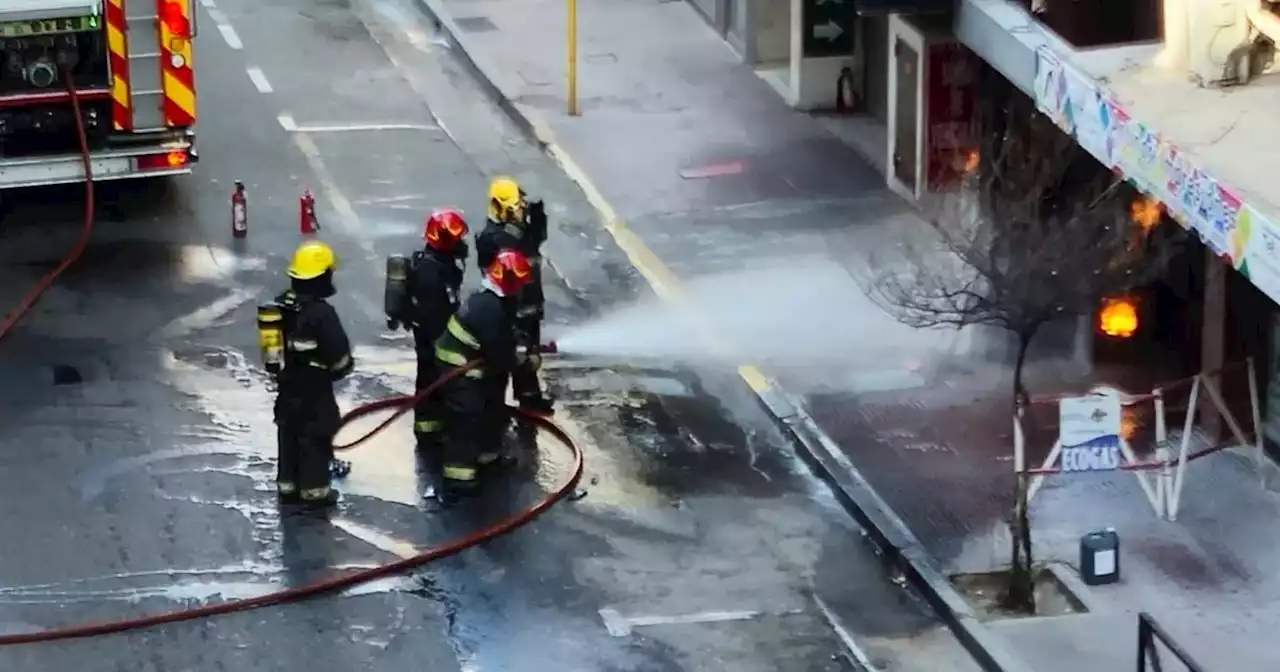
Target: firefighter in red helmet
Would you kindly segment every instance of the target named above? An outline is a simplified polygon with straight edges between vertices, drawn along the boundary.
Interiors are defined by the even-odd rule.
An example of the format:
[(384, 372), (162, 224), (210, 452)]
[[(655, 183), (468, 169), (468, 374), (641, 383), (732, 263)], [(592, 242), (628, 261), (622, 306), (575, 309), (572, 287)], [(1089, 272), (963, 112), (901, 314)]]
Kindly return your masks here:
[[(436, 379), (434, 345), (460, 304), (460, 289), (463, 279), (468, 252), (466, 240), (470, 228), (461, 213), (454, 209), (441, 209), (433, 212), (425, 222), (423, 232), (424, 246), (409, 259), (400, 306), (391, 320), (394, 326), (401, 324), (412, 332), (417, 362), (416, 375), (416, 389), (421, 390)], [(441, 431), (441, 413), (437, 396), (430, 395), (416, 406), (414, 430), (419, 457), (438, 462)]]
[(496, 462), (501, 457), (501, 443), (506, 426), (505, 389), (509, 374), (528, 357), (516, 342), (514, 327), (520, 292), (534, 277), (528, 257), (516, 249), (503, 249), (482, 270), (481, 288), (470, 296), (457, 314), (451, 318), (435, 346), (435, 358), (442, 374), (476, 360), (482, 360), (479, 366), (449, 380), (439, 391), (444, 412), (444, 450), (440, 501), (445, 504), (478, 491), (478, 468)]

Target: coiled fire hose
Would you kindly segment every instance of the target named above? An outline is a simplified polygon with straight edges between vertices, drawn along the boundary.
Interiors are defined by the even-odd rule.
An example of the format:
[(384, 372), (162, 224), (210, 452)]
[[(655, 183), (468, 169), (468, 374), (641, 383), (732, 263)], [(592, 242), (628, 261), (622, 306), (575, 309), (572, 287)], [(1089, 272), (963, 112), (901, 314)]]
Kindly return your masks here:
[[(545, 417), (510, 406), (510, 410), (551, 435), (572, 454), (572, 464), (562, 482), (541, 498), (501, 519), (462, 537), (426, 548), (414, 556), (361, 571), (322, 579), (308, 584), (255, 597), (199, 606), (132, 618), (87, 623), (33, 632), (0, 635), (0, 647), (85, 638), (118, 633), (284, 604), (336, 592), (411, 570), (437, 560), (449, 557), (521, 527), (544, 513), (573, 492), (583, 473), (583, 453), (571, 436), (563, 429)], [(72, 106), (85, 174), (85, 203), (82, 229), (75, 243), (58, 266), (40, 278), (0, 321), (0, 342), (4, 339), (58, 277), (81, 256), (90, 239), (94, 223), (94, 188), (90, 153), (78, 97), (70, 76), (67, 72), (65, 80)], [(353, 409), (341, 418), (340, 428), (368, 415), (393, 408), (398, 410), (382, 423), (353, 442), (336, 446), (334, 450), (348, 450), (368, 441), (411, 410), (418, 401), (433, 393), (454, 376), (461, 375), (478, 365), (477, 361), (450, 371), (413, 395), (399, 395), (367, 402)]]

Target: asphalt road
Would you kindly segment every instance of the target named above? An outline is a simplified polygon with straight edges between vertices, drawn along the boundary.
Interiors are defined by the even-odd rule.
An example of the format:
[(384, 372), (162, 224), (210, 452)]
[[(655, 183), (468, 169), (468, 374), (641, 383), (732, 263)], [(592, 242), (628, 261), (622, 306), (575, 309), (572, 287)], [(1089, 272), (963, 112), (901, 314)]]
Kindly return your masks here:
[[(322, 235), (341, 255), (338, 306), (357, 345), (358, 372), (340, 389), (344, 405), (412, 387), (408, 340), (384, 333), (380, 311), (382, 255), (413, 249), (424, 213), (436, 205), (458, 205), (480, 222), (487, 176), (509, 172), (547, 201), (558, 230), (549, 246), (552, 323), (571, 324), (640, 292), (637, 276), (601, 237), (592, 212), (570, 181), (490, 107), (412, 6), (398, 0), (202, 0), (202, 32), (197, 41), (201, 162), (190, 177), (160, 183), (108, 187), (88, 252), (0, 347), (0, 631), (16, 632), (134, 615), (262, 593), (335, 572), (393, 560), (528, 500), (565, 465), (555, 446), (544, 445), (520, 482), (496, 490), (477, 511), (434, 512), (421, 499), (406, 426), (357, 451), (340, 510), (328, 519), (280, 517), (272, 490), (274, 447), (269, 395), (256, 362), (253, 305), (283, 289), (285, 261), (298, 240), (297, 196), (307, 186), (318, 192)], [(963, 669), (935, 618), (886, 574), (865, 541), (733, 378), (716, 371), (627, 369), (623, 363), (549, 365), (545, 378), (562, 400), (561, 418), (587, 449), (586, 498), (561, 505), (529, 528), (414, 574), (311, 602), (91, 640), (0, 649), (4, 670), (648, 670), (855, 670), (849, 640), (892, 669)], [(80, 195), (76, 188), (18, 192), (0, 226), (0, 299), (6, 307), (57, 260), (75, 237)], [(230, 237), (228, 195), (236, 178), (248, 184), (251, 231), (240, 245)]]

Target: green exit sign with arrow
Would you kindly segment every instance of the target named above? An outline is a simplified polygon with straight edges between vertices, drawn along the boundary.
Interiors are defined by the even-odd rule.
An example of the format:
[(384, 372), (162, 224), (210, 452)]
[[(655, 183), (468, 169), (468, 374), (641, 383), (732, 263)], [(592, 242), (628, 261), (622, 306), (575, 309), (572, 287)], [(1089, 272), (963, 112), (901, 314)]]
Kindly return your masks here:
[(804, 0), (803, 12), (804, 20), (803, 53), (804, 57), (824, 57), (853, 55), (855, 46), (857, 10), (852, 0)]

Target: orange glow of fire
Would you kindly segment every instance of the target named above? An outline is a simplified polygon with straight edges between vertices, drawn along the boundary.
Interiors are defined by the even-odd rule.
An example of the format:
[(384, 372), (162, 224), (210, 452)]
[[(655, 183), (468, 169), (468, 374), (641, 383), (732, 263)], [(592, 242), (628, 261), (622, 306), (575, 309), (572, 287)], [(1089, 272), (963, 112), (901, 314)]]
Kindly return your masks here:
[(1109, 336), (1124, 339), (1130, 338), (1137, 332), (1139, 325), (1139, 320), (1136, 301), (1128, 297), (1106, 298), (1099, 313), (1098, 320), (1099, 329)]
[(1157, 199), (1143, 195), (1139, 195), (1130, 203), (1130, 219), (1141, 226), (1144, 231), (1149, 231), (1160, 222), (1163, 212), (1163, 206)]
[(980, 155), (977, 150), (969, 150), (965, 156), (964, 171), (966, 174), (974, 172), (978, 168)]

